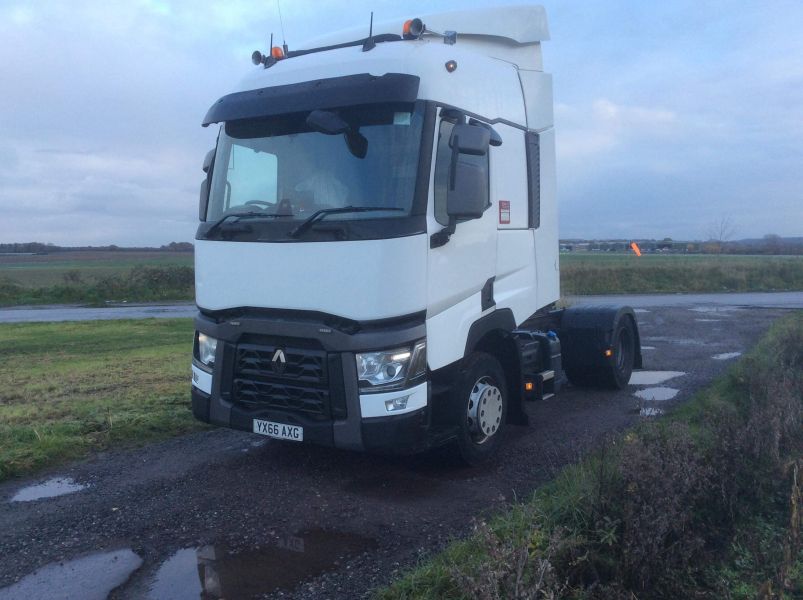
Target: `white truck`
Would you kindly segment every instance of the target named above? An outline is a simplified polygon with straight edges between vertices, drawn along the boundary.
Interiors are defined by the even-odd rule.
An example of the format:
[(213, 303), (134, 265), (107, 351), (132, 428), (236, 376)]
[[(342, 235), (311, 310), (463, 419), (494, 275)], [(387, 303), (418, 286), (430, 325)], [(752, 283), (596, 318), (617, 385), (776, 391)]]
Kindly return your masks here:
[(205, 158), (195, 253), (197, 318), (192, 371), (192, 408), (199, 420), (287, 440), (358, 450), (411, 453), (454, 442), (468, 464), (480, 463), (495, 454), (508, 424), (527, 424), (524, 402), (555, 394), (565, 374), (573, 384), (623, 387), (642, 359), (635, 316), (629, 307), (603, 306), (555, 310), (559, 297), (558, 222), (551, 76), (543, 71), (541, 43), (550, 37), (543, 7), (525, 4), (442, 13), (339, 33), (296, 50), (276, 47), (252, 57), (256, 67), (237, 92), (222, 97), (209, 110), (202, 125), (220, 124), (217, 146)]

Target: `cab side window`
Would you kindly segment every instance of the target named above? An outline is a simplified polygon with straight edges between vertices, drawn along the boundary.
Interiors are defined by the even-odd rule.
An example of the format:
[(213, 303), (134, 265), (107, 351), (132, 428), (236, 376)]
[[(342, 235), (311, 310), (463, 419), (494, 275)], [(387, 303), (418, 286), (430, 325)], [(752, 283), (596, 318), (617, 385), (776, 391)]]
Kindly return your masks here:
[[(449, 142), (455, 124), (451, 121), (445, 119), (440, 121), (433, 184), (434, 206), (434, 215), (438, 223), (445, 226), (450, 222), (447, 212), (447, 196), (450, 179), (450, 172), (452, 156), (452, 151)], [(474, 156), (461, 154), (460, 161), (477, 162), (485, 174), (485, 183), (486, 205), (489, 197), (488, 184), (489, 161), (488, 156)]]
[(434, 212), (437, 222), (444, 226), (448, 225), (447, 204), (447, 194), (449, 182), (449, 173), (451, 161), (451, 149), (449, 146), (449, 141), (454, 124), (446, 120), (441, 120), (439, 129), (434, 176)]

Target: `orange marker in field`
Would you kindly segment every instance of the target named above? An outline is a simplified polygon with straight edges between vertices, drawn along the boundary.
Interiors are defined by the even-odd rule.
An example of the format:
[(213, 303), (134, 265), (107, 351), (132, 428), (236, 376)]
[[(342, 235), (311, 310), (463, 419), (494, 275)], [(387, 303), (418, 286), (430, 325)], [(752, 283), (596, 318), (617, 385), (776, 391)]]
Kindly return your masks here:
[(631, 242), (630, 245), (631, 249), (633, 250), (636, 255), (640, 257), (642, 254), (640, 249), (636, 242)]

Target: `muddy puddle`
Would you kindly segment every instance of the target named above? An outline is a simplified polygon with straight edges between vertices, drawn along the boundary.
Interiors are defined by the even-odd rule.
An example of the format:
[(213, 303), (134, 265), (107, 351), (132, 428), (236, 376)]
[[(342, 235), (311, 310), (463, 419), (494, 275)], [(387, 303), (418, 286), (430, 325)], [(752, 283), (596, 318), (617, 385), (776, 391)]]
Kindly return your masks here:
[(12, 502), (24, 502), (59, 496), (76, 492), (85, 489), (87, 485), (76, 483), (72, 478), (53, 478), (42, 483), (25, 487), (19, 490), (10, 500)]
[(741, 352), (729, 352), (727, 353), (723, 353), (714, 355), (711, 357), (715, 360), (729, 360), (737, 357), (741, 355)]
[(629, 383), (631, 385), (657, 385), (674, 378), (682, 376), (686, 374), (685, 372), (673, 371), (634, 371), (631, 376)]
[(0, 600), (76, 599), (87, 600), (105, 600), (111, 591), (124, 583), (129, 577), (142, 563), (142, 559), (129, 549), (97, 553), (68, 561), (53, 563), (44, 567), (25, 577), (11, 586), (0, 589)]
[(639, 398), (646, 401), (666, 401), (672, 399), (679, 393), (678, 389), (666, 387), (652, 387), (639, 390), (634, 394)]
[(707, 342), (698, 339), (690, 338), (678, 338), (663, 336), (646, 336), (641, 338), (643, 341), (654, 342), (663, 342), (681, 345), (698, 346), (702, 346), (707, 345)]
[(197, 599), (214, 600), (228, 598), (250, 598), (276, 590), (291, 591), (300, 584), (322, 574), (336, 569), (344, 560), (376, 547), (376, 541), (359, 535), (320, 529), (311, 529), (292, 536), (280, 537), (267, 542), (264, 546), (246, 550), (233, 550), (219, 544), (178, 550), (159, 567), (148, 587), (146, 597), (151, 600), (172, 600)]

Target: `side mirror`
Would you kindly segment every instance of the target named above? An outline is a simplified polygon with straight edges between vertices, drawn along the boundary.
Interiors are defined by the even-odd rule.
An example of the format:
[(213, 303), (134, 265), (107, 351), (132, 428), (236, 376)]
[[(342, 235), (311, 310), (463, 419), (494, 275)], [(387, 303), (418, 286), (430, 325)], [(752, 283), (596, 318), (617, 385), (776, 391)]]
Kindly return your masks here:
[(474, 219), (481, 218), (488, 206), (487, 201), (488, 177), (486, 168), (475, 161), (466, 160), (458, 155), (457, 160), (452, 163), (452, 182), (447, 191), (447, 213), (450, 219)]
[(463, 154), (483, 156), (487, 153), (490, 145), (491, 137), (490, 131), (484, 127), (461, 124), (453, 126), (449, 144), (453, 151)]
[(477, 126), (482, 127), (488, 130), (490, 134), (490, 146), (496, 147), (501, 146), (503, 141), (501, 137), (497, 131), (491, 126), (487, 124), (477, 120), (471, 117), (468, 122), (470, 126)]
[(215, 155), (215, 149), (212, 149), (207, 152), (204, 159), (202, 168), (203, 172), (208, 174), (211, 168)]
[(201, 184), (200, 192), (199, 209), (199, 221), (206, 221), (206, 215), (208, 206), (209, 196), (209, 179), (204, 179)]
[[(449, 142), (452, 151), (446, 202), (446, 210), (450, 223), (443, 229), (432, 234), (429, 247), (434, 248), (442, 246), (448, 242), (451, 235), (455, 233), (458, 220), (468, 220), (481, 218), (490, 205), (488, 201), (488, 167), (487, 154), (492, 141), (492, 135), (489, 128), (477, 125), (457, 124), (453, 127)], [(478, 161), (475, 157), (481, 157)]]
[(199, 221), (205, 221), (208, 206), (209, 196), (209, 189), (211, 184), (210, 179), (212, 165), (214, 161), (216, 151), (212, 148), (205, 156), (202, 168), (203, 172), (207, 174), (207, 177), (201, 182), (199, 205)]

